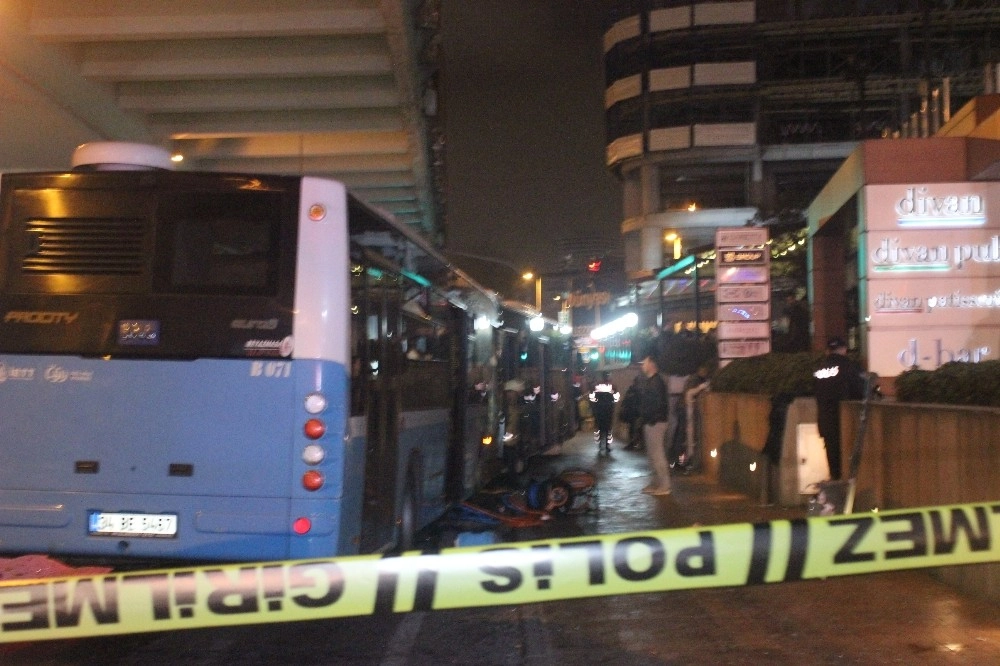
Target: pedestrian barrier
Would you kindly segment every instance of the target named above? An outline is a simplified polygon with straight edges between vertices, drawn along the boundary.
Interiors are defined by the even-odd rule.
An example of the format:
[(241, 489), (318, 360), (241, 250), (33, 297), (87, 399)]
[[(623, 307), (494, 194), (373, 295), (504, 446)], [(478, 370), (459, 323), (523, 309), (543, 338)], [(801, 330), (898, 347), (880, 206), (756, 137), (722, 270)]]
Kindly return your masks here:
[(394, 557), (363, 556), (315, 560), (187, 567), (175, 569), (0, 582), (0, 643), (72, 638), (184, 629), (529, 603), (626, 594), (774, 583), (910, 569), (1000, 561), (1000, 503), (979, 503), (857, 514), (604, 535), (443, 550), (435, 555), (413, 552)]

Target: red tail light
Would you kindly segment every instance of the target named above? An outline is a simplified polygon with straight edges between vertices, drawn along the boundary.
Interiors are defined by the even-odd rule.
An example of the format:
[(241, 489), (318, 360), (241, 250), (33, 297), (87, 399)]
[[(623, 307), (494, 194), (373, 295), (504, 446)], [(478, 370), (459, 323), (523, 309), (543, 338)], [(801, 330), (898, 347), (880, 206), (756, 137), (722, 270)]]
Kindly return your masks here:
[(302, 475), (302, 484), (305, 489), (309, 491), (315, 491), (322, 487), (324, 483), (324, 478), (321, 472), (314, 470), (309, 470)]
[(304, 432), (306, 437), (313, 440), (318, 439), (324, 435), (326, 431), (325, 423), (319, 419), (314, 418), (306, 421), (304, 425)]

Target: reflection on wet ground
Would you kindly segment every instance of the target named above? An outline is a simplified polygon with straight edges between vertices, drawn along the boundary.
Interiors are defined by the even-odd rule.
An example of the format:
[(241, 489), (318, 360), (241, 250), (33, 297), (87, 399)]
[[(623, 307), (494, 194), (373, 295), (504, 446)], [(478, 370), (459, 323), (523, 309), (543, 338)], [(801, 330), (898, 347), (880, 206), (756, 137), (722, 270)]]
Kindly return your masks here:
[(515, 480), (506, 482), (506, 488), (523, 490), (567, 470), (588, 470), (596, 476), (596, 510), (565, 514), (554, 512), (553, 518), (541, 526), (499, 530), (498, 537), (502, 542), (600, 534), (609, 534), (670, 528), (795, 518), (805, 516), (805, 507), (785, 507), (763, 504), (757, 500), (721, 487), (715, 479), (698, 472), (675, 472), (672, 477), (672, 494), (665, 496), (650, 496), (640, 492), (650, 481), (650, 468), (644, 451), (626, 448), (619, 440), (613, 443), (610, 455), (599, 455), (592, 433), (580, 432), (547, 455), (537, 456), (530, 461), (527, 470)]

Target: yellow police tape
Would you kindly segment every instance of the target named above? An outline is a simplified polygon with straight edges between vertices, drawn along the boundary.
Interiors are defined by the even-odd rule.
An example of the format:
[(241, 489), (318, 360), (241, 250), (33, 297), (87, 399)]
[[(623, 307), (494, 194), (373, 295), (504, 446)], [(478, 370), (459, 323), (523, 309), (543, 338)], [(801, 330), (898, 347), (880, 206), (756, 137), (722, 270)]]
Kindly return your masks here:
[(626, 594), (781, 582), (908, 569), (1000, 561), (1000, 503), (982, 503), (845, 515), (537, 541), (485, 547), (447, 549), (438, 554), (408, 553), (398, 557), (364, 556), (317, 560), (186, 567), (181, 569), (0, 582), (0, 643), (368, 615), (381, 612), (403, 612), (528, 603)]

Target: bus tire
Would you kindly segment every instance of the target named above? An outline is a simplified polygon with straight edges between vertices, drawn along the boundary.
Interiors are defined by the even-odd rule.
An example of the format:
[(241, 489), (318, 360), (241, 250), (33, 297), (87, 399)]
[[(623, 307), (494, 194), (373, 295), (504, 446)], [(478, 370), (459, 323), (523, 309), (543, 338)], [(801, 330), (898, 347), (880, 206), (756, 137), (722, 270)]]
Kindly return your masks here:
[(419, 462), (415, 460), (410, 463), (406, 476), (401, 503), (398, 533), (396, 546), (399, 552), (405, 552), (411, 550), (415, 547), (419, 516), (419, 475), (418, 470)]

